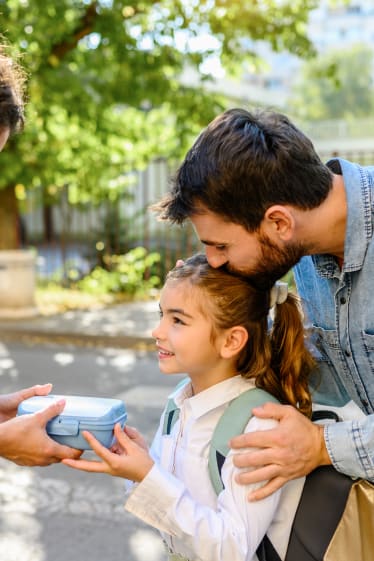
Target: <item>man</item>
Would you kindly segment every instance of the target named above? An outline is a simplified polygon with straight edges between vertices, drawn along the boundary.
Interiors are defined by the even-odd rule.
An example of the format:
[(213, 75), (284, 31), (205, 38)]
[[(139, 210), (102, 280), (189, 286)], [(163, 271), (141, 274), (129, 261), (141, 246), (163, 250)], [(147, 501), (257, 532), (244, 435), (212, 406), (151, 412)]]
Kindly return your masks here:
[[(44, 410), (33, 415), (16, 416), (18, 406), (21, 401), (35, 395), (46, 395), (51, 391), (52, 385), (47, 384), (40, 386), (35, 386), (10, 394), (0, 396), (0, 456), (12, 461), (20, 465), (47, 465), (60, 461), (64, 458), (78, 458), (82, 452), (68, 447), (59, 445), (46, 434), (46, 425), (49, 420), (62, 412), (65, 405), (64, 401), (56, 402)], [(0, 47), (0, 151), (3, 149), (10, 135), (14, 132), (21, 129), (23, 125), (23, 95), (24, 74), (16, 62), (6, 55)]]
[(225, 266), (233, 272), (246, 276), (259, 287), (270, 286), (293, 266), (298, 290), (312, 331), (320, 366), (311, 382), (314, 400), (319, 403), (357, 409), (358, 415), (354, 420), (320, 426), (313, 423), (288, 406), (268, 404), (254, 412), (258, 417), (279, 419), (278, 429), (240, 436), (232, 441), (233, 448), (256, 447), (258, 451), (237, 454), (235, 462), (238, 467), (252, 468), (238, 476), (242, 483), (269, 481), (250, 498), (259, 499), (267, 496), (291, 479), (305, 475), (318, 466), (332, 463), (337, 470), (353, 476), (374, 479), (374, 300), (371, 296), (374, 276), (373, 206), (374, 196), (374, 168), (365, 168), (337, 158), (324, 166), (317, 155), (310, 140), (283, 115), (265, 111), (252, 114), (242, 109), (231, 109), (217, 117), (198, 138), (179, 169), (170, 193), (155, 207), (161, 218), (180, 224), (189, 218), (205, 248), (209, 263), (215, 267)]

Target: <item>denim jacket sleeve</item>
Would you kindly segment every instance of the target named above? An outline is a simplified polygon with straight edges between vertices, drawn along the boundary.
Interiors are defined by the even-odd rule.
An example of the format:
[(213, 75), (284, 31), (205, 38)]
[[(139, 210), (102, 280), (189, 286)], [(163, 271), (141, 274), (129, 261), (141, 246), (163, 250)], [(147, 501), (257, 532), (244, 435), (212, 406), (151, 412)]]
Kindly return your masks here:
[(356, 478), (363, 478), (374, 481), (374, 413), (359, 420), (347, 421), (329, 424), (325, 426), (324, 433), (326, 446), (334, 467), (341, 472)]

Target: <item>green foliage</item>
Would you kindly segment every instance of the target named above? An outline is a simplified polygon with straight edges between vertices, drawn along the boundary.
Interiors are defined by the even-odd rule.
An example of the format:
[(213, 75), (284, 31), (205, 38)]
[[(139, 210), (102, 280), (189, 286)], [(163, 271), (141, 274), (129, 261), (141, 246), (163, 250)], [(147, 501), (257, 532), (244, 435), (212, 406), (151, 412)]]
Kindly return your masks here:
[[(115, 200), (126, 192), (126, 175), (131, 169), (144, 167), (151, 158), (162, 156), (177, 159), (185, 152), (192, 139), (227, 103), (223, 98), (198, 88), (181, 86), (180, 75), (186, 65), (199, 69), (202, 62), (219, 58), (231, 71), (253, 57), (252, 40), (268, 40), (276, 50), (289, 49), (303, 56), (313, 51), (305, 35), (305, 24), (309, 10), (316, 6), (317, 0), (264, 0), (260, 2), (244, 2), (237, 0), (207, 0), (187, 2), (183, 0), (144, 0), (131, 3), (124, 0), (0, 0), (0, 32), (22, 53), (22, 62), (29, 75), (27, 121), (25, 132), (14, 139), (2, 155), (2, 170), (0, 188), (10, 184), (22, 184), (28, 189), (42, 184), (51, 201), (59, 198), (63, 189), (68, 185), (72, 203), (97, 202), (107, 199)], [(203, 31), (206, 37), (205, 42), (197, 40)]]
[(143, 297), (150, 294), (153, 289), (160, 286), (160, 277), (154, 272), (155, 266), (160, 260), (160, 254), (153, 252), (148, 254), (144, 247), (138, 247), (123, 255), (113, 255), (107, 258), (106, 262), (108, 269), (101, 267), (95, 267), (93, 271), (82, 279), (73, 284), (81, 291), (92, 294), (97, 294), (120, 293), (130, 297)]
[(372, 78), (373, 52), (368, 46), (358, 44), (348, 49), (332, 50), (325, 55), (305, 63), (299, 80), (295, 87), (290, 105), (290, 111), (300, 118), (306, 120), (341, 119), (349, 119), (374, 115), (374, 88)]

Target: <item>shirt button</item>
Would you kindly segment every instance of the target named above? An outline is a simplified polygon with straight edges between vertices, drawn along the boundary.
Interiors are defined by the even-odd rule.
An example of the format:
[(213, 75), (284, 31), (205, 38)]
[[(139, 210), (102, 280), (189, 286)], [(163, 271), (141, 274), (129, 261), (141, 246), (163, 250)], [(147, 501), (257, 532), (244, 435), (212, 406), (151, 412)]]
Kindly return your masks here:
[(340, 302), (343, 306), (346, 302), (346, 298), (345, 297), (341, 297), (340, 300)]
[(349, 356), (350, 358), (351, 354), (349, 350), (345, 350), (345, 354), (348, 358)]
[(366, 407), (368, 406), (368, 401), (364, 400), (361, 400), (363, 406)]

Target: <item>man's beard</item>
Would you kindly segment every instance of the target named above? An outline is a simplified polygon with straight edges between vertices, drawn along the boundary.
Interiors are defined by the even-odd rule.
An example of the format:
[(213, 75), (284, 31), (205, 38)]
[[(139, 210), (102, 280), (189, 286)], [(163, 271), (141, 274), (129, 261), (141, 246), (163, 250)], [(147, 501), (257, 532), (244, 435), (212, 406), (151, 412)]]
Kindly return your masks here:
[(306, 248), (300, 244), (287, 245), (285, 248), (281, 248), (276, 245), (264, 234), (259, 234), (258, 239), (261, 250), (261, 256), (255, 270), (251, 269), (236, 270), (228, 265), (227, 269), (234, 274), (244, 277), (254, 286), (260, 290), (267, 290), (271, 288), (275, 282), (284, 276), (303, 256), (307, 254)]

